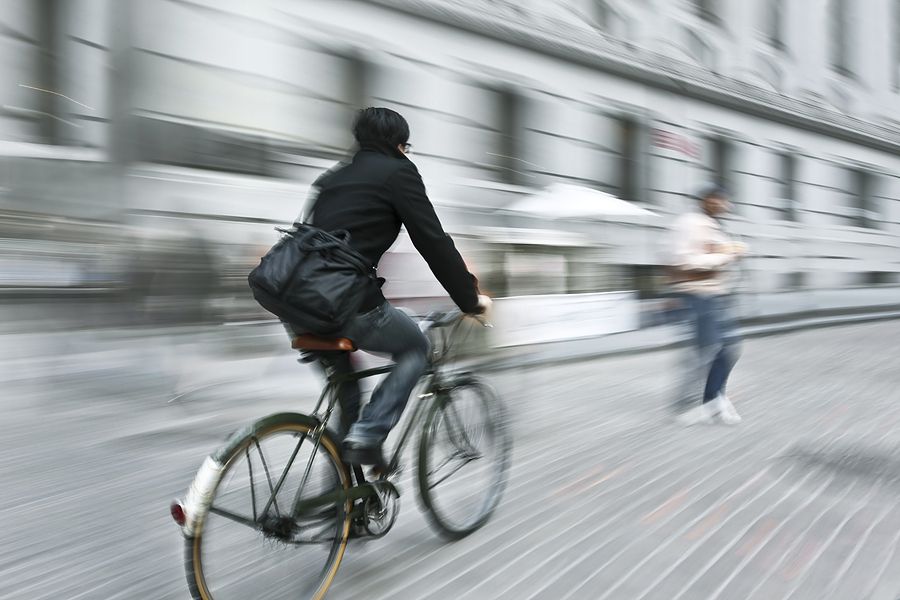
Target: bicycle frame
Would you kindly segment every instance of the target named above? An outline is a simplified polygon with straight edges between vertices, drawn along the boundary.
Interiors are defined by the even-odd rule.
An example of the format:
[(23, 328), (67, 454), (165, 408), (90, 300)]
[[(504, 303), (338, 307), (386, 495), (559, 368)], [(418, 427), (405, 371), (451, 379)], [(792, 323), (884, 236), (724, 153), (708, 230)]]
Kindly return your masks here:
[[(327, 504), (362, 498), (375, 493), (373, 485), (357, 475), (357, 485), (346, 491), (338, 491), (303, 500), (300, 495), (306, 484), (325, 429), (339, 400), (337, 392), (341, 384), (361, 380), (370, 377), (389, 373), (395, 368), (393, 364), (345, 374), (337, 374), (334, 370), (334, 366), (328, 358), (320, 358), (327, 375), (327, 381), (311, 414), (319, 423), (312, 433), (313, 438), (313, 447), (292, 506), (292, 515), (297, 517), (307, 509)], [(400, 438), (388, 463), (387, 473), (392, 473), (398, 468), (400, 457), (416, 425), (427, 407), (436, 400), (446, 387), (440, 366), (445, 354), (434, 355), (420, 381), (425, 380), (424, 392), (419, 394), (419, 398), (426, 401), (417, 403), (403, 428)], [(306, 435), (305, 433), (301, 438), (275, 486), (271, 490), (270, 496), (261, 514), (265, 518), (283, 484)], [(393, 487), (389, 482), (383, 480), (380, 482)], [(327, 406), (323, 412), (322, 407), (327, 399)]]
[[(293, 505), (292, 514), (296, 517), (313, 508), (333, 503), (364, 498), (375, 493), (372, 483), (358, 480), (357, 485), (344, 492), (339, 491), (321, 495), (313, 498), (301, 499), (299, 495), (306, 483), (324, 431), (339, 400), (337, 392), (341, 384), (389, 373), (395, 368), (393, 364), (340, 375), (334, 373), (331, 366), (326, 362), (327, 382), (312, 412), (319, 422), (319, 426), (313, 431), (314, 445)], [(428, 408), (436, 399), (444, 387), (442, 376), (437, 366), (432, 363), (420, 381), (425, 380), (424, 392), (418, 395), (421, 401), (416, 403), (402, 430), (400, 437), (388, 462), (388, 473), (394, 472), (398, 468), (401, 455), (415, 428)], [(293, 462), (292, 456), (261, 514), (266, 515)], [(297, 451), (304, 440), (302, 438), (297, 447)], [(328, 402), (323, 413), (322, 405)]]

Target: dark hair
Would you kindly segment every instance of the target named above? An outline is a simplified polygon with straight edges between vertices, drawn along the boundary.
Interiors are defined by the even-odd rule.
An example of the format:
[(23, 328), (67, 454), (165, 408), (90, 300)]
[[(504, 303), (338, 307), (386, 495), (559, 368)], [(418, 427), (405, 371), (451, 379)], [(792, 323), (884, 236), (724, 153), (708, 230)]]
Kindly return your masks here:
[(730, 194), (726, 187), (716, 182), (709, 182), (711, 183), (706, 183), (700, 187), (696, 194), (697, 200), (704, 201), (710, 197), (728, 198)]
[(354, 137), (360, 145), (369, 144), (386, 145), (392, 148), (408, 142), (410, 132), (408, 122), (398, 113), (390, 109), (381, 107), (368, 107), (358, 111), (356, 117), (353, 128)]

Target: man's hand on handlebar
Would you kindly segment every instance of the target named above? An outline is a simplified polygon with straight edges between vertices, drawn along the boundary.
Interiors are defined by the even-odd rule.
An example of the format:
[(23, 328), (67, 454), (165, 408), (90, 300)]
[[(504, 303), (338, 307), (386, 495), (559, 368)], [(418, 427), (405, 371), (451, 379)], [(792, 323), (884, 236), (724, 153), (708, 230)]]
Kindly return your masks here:
[(491, 327), (488, 317), (493, 303), (490, 297), (479, 293), (478, 298), (478, 302), (475, 310), (470, 315), (487, 327)]
[(489, 312), (492, 306), (492, 302), (491, 298), (482, 294), (478, 294), (478, 302), (476, 311), (472, 314), (482, 315)]

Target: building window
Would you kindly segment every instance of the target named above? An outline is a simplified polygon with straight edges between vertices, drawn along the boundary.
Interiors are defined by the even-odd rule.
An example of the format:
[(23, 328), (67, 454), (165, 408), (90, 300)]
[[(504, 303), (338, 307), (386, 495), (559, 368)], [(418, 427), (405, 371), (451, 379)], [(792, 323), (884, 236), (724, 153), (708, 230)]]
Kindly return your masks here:
[(732, 185), (733, 181), (732, 172), (732, 146), (731, 141), (723, 136), (717, 136), (710, 139), (709, 147), (710, 151), (708, 166), (715, 182), (726, 187), (733, 193)]
[(895, 0), (893, 4), (893, 54), (891, 64), (893, 72), (892, 77), (894, 91), (900, 92), (900, 0)]
[(806, 273), (799, 271), (795, 271), (793, 272), (785, 273), (784, 278), (784, 287), (788, 290), (795, 290), (802, 289), (806, 284)]
[(848, 0), (831, 0), (829, 7), (829, 29), (831, 54), (830, 58), (832, 67), (836, 71), (847, 76), (852, 75), (850, 51), (853, 42), (850, 38), (851, 28), (849, 5)]
[(793, 221), (797, 221), (796, 201), (795, 194), (796, 158), (792, 153), (784, 152), (779, 155), (779, 196), (781, 203), (779, 208), (785, 220)]
[(876, 209), (875, 192), (876, 179), (874, 173), (861, 169), (854, 169), (849, 172), (852, 189), (852, 209), (851, 223), (857, 227), (872, 228), (877, 227), (879, 214)]
[(500, 178), (504, 183), (513, 184), (523, 184), (523, 176), (519, 159), (518, 161), (520, 146), (519, 116), (521, 109), (522, 98), (512, 88), (501, 88), (496, 91), (497, 110), (498, 120), (496, 124), (498, 132), (498, 141), (496, 155)]
[(185, 167), (261, 176), (274, 176), (272, 149), (265, 137), (207, 128), (197, 125), (140, 117), (137, 121), (139, 131), (136, 160)]
[(859, 278), (861, 285), (869, 287), (873, 286), (890, 285), (896, 283), (897, 279), (897, 275), (893, 272), (875, 271), (861, 273)]
[(782, 61), (778, 58), (769, 57), (764, 55), (759, 55), (758, 62), (759, 60), (759, 76), (774, 90), (780, 92), (783, 90), (783, 80), (784, 76), (779, 64)]
[(658, 298), (662, 297), (662, 293), (665, 289), (665, 284), (662, 280), (659, 267), (655, 265), (630, 265), (625, 268), (625, 275), (629, 288), (636, 291), (639, 300), (645, 300)]
[(689, 55), (701, 65), (714, 72), (716, 71), (716, 54), (711, 46), (704, 41), (697, 33), (692, 30), (688, 30), (687, 46)]
[(611, 37), (618, 38), (627, 44), (630, 43), (633, 32), (630, 22), (624, 14), (613, 7), (605, 0), (596, 0), (593, 4), (594, 9), (592, 14), (588, 18), (594, 27), (598, 30)]
[(765, 25), (764, 30), (771, 46), (780, 49), (785, 49), (784, 36), (784, 7), (783, 0), (769, 0), (766, 6)]
[(718, 11), (717, 0), (692, 0), (695, 13), (701, 18), (711, 23), (720, 24), (721, 20)]
[(618, 194), (620, 198), (630, 201), (642, 201), (642, 173), (643, 161), (642, 142), (643, 138), (641, 125), (632, 118), (626, 117), (619, 120), (620, 132), (620, 166), (618, 170), (620, 175)]
[(345, 98), (348, 104), (354, 111), (369, 105), (369, 91), (368, 86), (370, 74), (370, 65), (360, 52), (350, 53), (345, 57), (347, 67), (345, 73)]
[(609, 5), (605, 0), (598, 0), (594, 2), (594, 21), (597, 28), (603, 31), (608, 31), (611, 23), (611, 17)]
[[(40, 50), (37, 75), (39, 86), (46, 90), (57, 90), (62, 79), (59, 65), (61, 36), (60, 25), (62, 16), (61, 7), (55, 0), (43, 0), (35, 3), (34, 9), (38, 20), (38, 35)], [(40, 129), (43, 140), (50, 144), (61, 144), (63, 135), (61, 124), (65, 122), (59, 118), (60, 111), (58, 97), (54, 94), (44, 92), (39, 94), (41, 107), (37, 113), (40, 118)]]

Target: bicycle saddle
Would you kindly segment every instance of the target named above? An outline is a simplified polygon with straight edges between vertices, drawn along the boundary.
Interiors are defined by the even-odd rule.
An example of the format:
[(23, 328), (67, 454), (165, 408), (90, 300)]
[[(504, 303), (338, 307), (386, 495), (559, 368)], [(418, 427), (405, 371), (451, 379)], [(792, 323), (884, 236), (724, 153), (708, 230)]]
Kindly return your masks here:
[(311, 334), (303, 334), (295, 336), (292, 340), (292, 348), (297, 350), (312, 351), (356, 351), (357, 347), (353, 341), (347, 338), (331, 338), (319, 336)]

